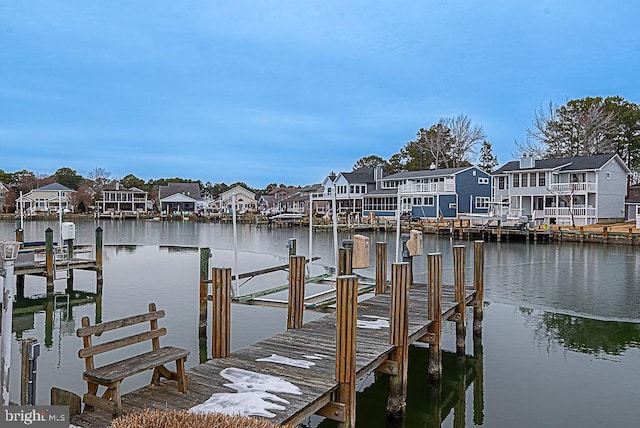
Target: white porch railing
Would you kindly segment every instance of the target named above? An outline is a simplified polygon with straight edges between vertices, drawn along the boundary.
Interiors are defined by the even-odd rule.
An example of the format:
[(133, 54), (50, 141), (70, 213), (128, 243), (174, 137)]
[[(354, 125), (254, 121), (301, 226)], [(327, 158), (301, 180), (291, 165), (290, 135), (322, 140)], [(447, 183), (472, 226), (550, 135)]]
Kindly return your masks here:
[(594, 208), (578, 207), (571, 208), (567, 207), (553, 207), (549, 208), (545, 208), (545, 217), (571, 217), (571, 211), (574, 217), (596, 217), (598, 211)]
[(596, 184), (591, 182), (579, 182), (577, 183), (553, 183), (549, 185), (549, 189), (553, 192), (564, 193), (587, 192), (596, 192)]
[(455, 192), (455, 187), (453, 183), (440, 183), (411, 183), (400, 185), (398, 188), (399, 193), (405, 194), (418, 193), (428, 193), (451, 192)]

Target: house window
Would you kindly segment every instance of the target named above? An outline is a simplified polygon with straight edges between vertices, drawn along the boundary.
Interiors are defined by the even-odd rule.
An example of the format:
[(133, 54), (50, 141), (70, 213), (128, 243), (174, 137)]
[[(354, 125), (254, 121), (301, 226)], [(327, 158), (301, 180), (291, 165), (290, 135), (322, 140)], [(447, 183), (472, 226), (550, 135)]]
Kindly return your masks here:
[(489, 183), (489, 179), (485, 177), (478, 177), (478, 184), (487, 184)]
[(498, 185), (498, 189), (503, 190), (505, 189), (505, 177), (498, 177), (497, 180)]
[(414, 197), (413, 200), (413, 205), (422, 205), (422, 198), (418, 197)]
[(532, 173), (529, 175), (530, 181), (529, 186), (532, 187), (536, 187), (536, 173)]
[(539, 173), (538, 176), (538, 185), (541, 187), (545, 187), (546, 185), (546, 180), (545, 173)]
[(523, 173), (521, 177), (521, 187), (528, 187), (528, 178), (529, 174), (527, 173)]
[(490, 198), (488, 197), (476, 197), (475, 202), (475, 208), (480, 209), (485, 209), (489, 208), (489, 202)]
[(517, 188), (520, 187), (519, 181), (520, 179), (520, 175), (518, 174), (514, 174), (513, 177), (513, 188)]
[(448, 205), (449, 209), (455, 209), (457, 208), (457, 204), (455, 203), (451, 203)]
[(434, 197), (432, 196), (428, 196), (430, 197), (424, 197), (424, 205), (427, 206), (434, 206)]
[(611, 172), (606, 172), (606, 179), (610, 179), (611, 177)]

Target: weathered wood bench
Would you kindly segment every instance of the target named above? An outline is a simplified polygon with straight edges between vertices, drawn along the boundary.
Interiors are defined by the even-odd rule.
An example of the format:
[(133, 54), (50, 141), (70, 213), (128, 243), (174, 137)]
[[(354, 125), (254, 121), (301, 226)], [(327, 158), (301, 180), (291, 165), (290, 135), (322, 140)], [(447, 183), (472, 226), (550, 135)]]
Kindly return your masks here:
[[(149, 312), (121, 319), (105, 322), (91, 326), (88, 316), (82, 317), (82, 327), (77, 330), (77, 336), (83, 337), (83, 348), (78, 351), (79, 358), (84, 358), (86, 370), (83, 374), (83, 379), (87, 381), (88, 391), (83, 397), (86, 411), (97, 407), (111, 411), (114, 416), (122, 415), (122, 405), (120, 389), (120, 384), (123, 379), (153, 368), (152, 385), (158, 385), (161, 377), (171, 380), (176, 380), (178, 389), (181, 393), (186, 392), (187, 380), (184, 367), (186, 359), (190, 351), (183, 349), (169, 346), (161, 347), (159, 338), (167, 333), (166, 328), (158, 328), (158, 319), (165, 316), (165, 311), (156, 309), (155, 303), (149, 303)], [(142, 342), (150, 339), (152, 343), (152, 351), (99, 367), (94, 367), (94, 356), (106, 352)], [(90, 336), (149, 321), (151, 330), (114, 340), (94, 345)], [(166, 369), (165, 364), (176, 361), (176, 372)], [(102, 396), (98, 396), (98, 389), (101, 384), (107, 388)]]

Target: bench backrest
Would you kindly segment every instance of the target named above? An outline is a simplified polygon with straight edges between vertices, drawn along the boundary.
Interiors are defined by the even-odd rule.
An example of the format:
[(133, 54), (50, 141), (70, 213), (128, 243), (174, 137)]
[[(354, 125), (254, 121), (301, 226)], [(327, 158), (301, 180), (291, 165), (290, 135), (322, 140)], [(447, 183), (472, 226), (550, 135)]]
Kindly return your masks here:
[[(152, 341), (153, 351), (160, 348), (159, 338), (167, 333), (166, 328), (158, 328), (158, 324), (157, 320), (165, 316), (164, 310), (156, 310), (156, 303), (149, 303), (149, 312), (111, 321), (105, 322), (91, 326), (89, 318), (86, 316), (82, 318), (82, 327), (77, 330), (76, 335), (83, 338), (83, 348), (78, 351), (78, 356), (85, 359), (85, 364), (86, 370), (90, 370), (94, 368), (93, 357), (99, 354), (148, 340)], [(118, 339), (96, 345), (92, 345), (91, 336), (97, 334), (128, 326), (139, 324), (144, 322), (150, 322), (150, 330)]]

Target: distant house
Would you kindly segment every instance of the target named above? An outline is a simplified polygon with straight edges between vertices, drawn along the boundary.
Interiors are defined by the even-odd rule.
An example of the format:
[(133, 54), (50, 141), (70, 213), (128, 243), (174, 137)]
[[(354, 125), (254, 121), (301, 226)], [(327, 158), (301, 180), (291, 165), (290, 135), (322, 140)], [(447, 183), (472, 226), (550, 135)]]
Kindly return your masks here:
[(376, 181), (381, 179), (384, 174), (380, 168), (361, 167), (351, 172), (342, 172), (336, 175), (332, 173), (327, 176), (321, 184), (323, 190), (321, 194), (316, 195), (314, 204), (325, 204), (330, 210), (335, 192), (336, 208), (338, 213), (349, 213), (362, 215), (363, 209), (363, 200), (365, 195), (376, 188)]
[(256, 212), (258, 204), (255, 198), (256, 194), (243, 187), (238, 185), (221, 194), (218, 203), (219, 211), (226, 213), (233, 213), (233, 194), (236, 198), (236, 213)]
[(172, 182), (164, 186), (160, 186), (158, 190), (158, 194), (160, 205), (160, 211), (166, 215), (176, 214), (195, 213), (199, 203), (204, 203), (198, 183), (192, 183)]
[(625, 197), (627, 193), (627, 177), (631, 172), (617, 154), (603, 154), (599, 155), (536, 160), (530, 156), (525, 156), (519, 160), (507, 163), (493, 173), (493, 199), (498, 203), (508, 204), (511, 215), (524, 216), (546, 223), (566, 225), (574, 224), (583, 225), (624, 220), (625, 214)]
[(6, 203), (6, 199), (9, 191), (9, 189), (4, 183), (0, 182), (0, 212), (5, 212)]
[(61, 208), (65, 212), (69, 212), (74, 209), (69, 200), (69, 196), (74, 190), (58, 183), (52, 183), (47, 185), (37, 188), (21, 196), (16, 199), (16, 206), (18, 209), (22, 208), (26, 215), (58, 213)]
[(266, 194), (260, 197), (257, 202), (259, 211), (264, 214), (274, 214), (284, 212), (281, 202), (292, 195), (298, 192), (298, 188), (290, 187), (276, 187)]
[[(305, 215), (309, 213), (310, 202), (310, 195), (313, 201), (313, 195), (317, 195), (322, 189), (322, 184), (313, 184), (296, 189), (295, 193), (294, 193), (280, 202), (280, 212), (299, 214)], [(315, 207), (320, 204), (312, 202)]]
[(364, 195), (364, 204), (363, 215), (368, 216), (390, 217), (395, 216), (400, 198), (400, 213), (406, 213), (415, 218), (423, 218), (432, 219), (441, 217), (451, 219), (456, 218), (461, 214), (488, 214), (491, 194), (491, 184), (490, 175), (475, 166), (465, 167), (401, 172), (381, 178), (378, 188)]
[(129, 188), (124, 187), (117, 181), (105, 185), (100, 200), (96, 201), (96, 205), (100, 213), (129, 214), (147, 213), (148, 209), (148, 193), (135, 187)]
[(640, 207), (640, 183), (637, 184), (628, 187), (627, 194), (625, 201), (626, 211), (626, 220), (637, 220), (638, 207)]

